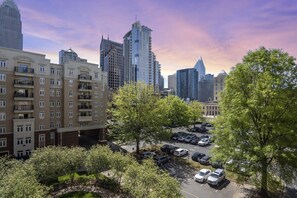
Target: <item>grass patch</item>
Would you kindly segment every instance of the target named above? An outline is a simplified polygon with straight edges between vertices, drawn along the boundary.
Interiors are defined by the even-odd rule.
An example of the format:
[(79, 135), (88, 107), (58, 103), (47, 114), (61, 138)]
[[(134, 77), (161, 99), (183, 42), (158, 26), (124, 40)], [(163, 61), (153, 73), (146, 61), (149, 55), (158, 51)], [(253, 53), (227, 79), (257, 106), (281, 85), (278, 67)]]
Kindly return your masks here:
[(99, 194), (88, 192), (84, 192), (80, 191), (78, 192), (73, 192), (69, 193), (59, 196), (59, 198), (101, 198), (101, 196), (97, 195)]

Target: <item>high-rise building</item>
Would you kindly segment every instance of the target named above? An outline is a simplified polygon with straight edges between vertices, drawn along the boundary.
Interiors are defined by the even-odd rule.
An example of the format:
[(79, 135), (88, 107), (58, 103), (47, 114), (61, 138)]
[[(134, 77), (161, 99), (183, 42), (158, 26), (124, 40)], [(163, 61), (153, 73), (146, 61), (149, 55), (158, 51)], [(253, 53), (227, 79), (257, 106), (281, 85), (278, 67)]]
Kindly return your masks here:
[(17, 6), (14, 2), (13, 0), (4, 0), (0, 7), (0, 47), (15, 49), (22, 50), (23, 48), (23, 44), (22, 25), (21, 18), (19, 10)]
[(206, 74), (202, 79), (201, 78), (199, 82), (198, 95), (198, 100), (201, 102), (208, 102), (213, 101), (214, 95), (214, 75), (210, 74)]
[(203, 78), (205, 75), (205, 66), (203, 62), (202, 57), (199, 57), (197, 62), (196, 63), (194, 67), (199, 73), (199, 80), (203, 79)]
[(151, 29), (145, 26), (141, 25), (139, 21), (132, 24), (132, 29), (124, 37), (123, 49), (124, 59), (124, 82), (137, 82), (141, 81), (147, 84), (153, 84), (154, 74), (153, 64), (154, 60), (153, 56), (154, 56), (151, 50), (152, 46)]
[(164, 78), (160, 73), (159, 81), (160, 79), (159, 86), (159, 91), (165, 90), (164, 89)]
[(117, 89), (122, 85), (123, 85), (124, 80), (123, 79), (123, 71), (124, 73), (123, 66), (123, 44), (118, 43), (110, 40), (109, 39), (104, 39), (102, 35), (102, 37), (100, 47), (100, 68), (108, 74), (108, 85), (110, 89)]
[(85, 61), (77, 61), (69, 60), (63, 64), (53, 64), (41, 54), (5, 48), (0, 48), (0, 151), (0, 155), (13, 155), (20, 158), (29, 155), (33, 149), (50, 145), (72, 146), (79, 144), (79, 135), (88, 134), (95, 137), (98, 140), (104, 140), (105, 136), (105, 131), (108, 88), (107, 85), (107, 74), (99, 69), (98, 65), (89, 63)]
[(71, 49), (65, 50), (61, 50), (59, 53), (59, 64), (64, 64), (70, 61), (83, 62), (87, 62), (87, 60), (85, 59), (81, 59), (77, 54), (77, 53), (70, 48)]
[(227, 75), (227, 74), (223, 69), (214, 79), (214, 101), (218, 102), (220, 99), (220, 95), (224, 88), (224, 84), (225, 78)]
[(185, 100), (197, 100), (198, 98), (198, 83), (199, 75), (198, 71), (194, 68), (191, 68), (187, 69), (177, 70), (176, 76), (177, 82), (177, 93), (176, 95)]
[(169, 75), (168, 76), (168, 89), (170, 89), (174, 91), (175, 94), (176, 92), (176, 72), (175, 74)]

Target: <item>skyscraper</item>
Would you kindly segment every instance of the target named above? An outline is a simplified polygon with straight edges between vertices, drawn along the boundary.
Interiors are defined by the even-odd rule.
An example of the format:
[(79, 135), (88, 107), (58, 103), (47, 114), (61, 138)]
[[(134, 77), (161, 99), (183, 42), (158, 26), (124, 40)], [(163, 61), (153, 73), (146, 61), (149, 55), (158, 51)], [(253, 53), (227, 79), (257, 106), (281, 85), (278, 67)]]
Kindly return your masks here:
[(110, 89), (118, 89), (122, 84), (123, 86), (123, 71), (124, 73), (123, 66), (123, 44), (112, 41), (108, 39), (104, 39), (102, 35), (102, 37), (100, 47), (100, 68), (108, 74), (108, 85)]
[(0, 7), (0, 47), (10, 48), (15, 49), (22, 50), (23, 48), (23, 44), (22, 25), (21, 18), (19, 10), (17, 6), (14, 2), (13, 0), (4, 0)]
[(124, 59), (124, 82), (130, 82), (132, 81), (137, 82), (141, 81), (147, 84), (153, 84), (153, 54), (151, 50), (152, 46), (151, 39), (152, 41), (151, 34), (152, 30), (145, 26), (141, 25), (139, 21), (132, 24), (132, 28), (124, 37), (123, 49)]
[(198, 77), (199, 79), (198, 71), (194, 68), (191, 68), (187, 69), (177, 70), (177, 75), (176, 73), (177, 79), (177, 93), (176, 95), (185, 100), (197, 100), (198, 98)]
[(203, 62), (202, 57), (199, 57), (197, 62), (196, 63), (194, 67), (199, 73), (199, 80), (201, 80), (205, 75), (205, 66)]
[(227, 75), (227, 74), (223, 69), (218, 75), (218, 76), (214, 78), (214, 101), (218, 102), (220, 99), (220, 95), (224, 88), (224, 84), (225, 78)]
[(175, 74), (169, 75), (168, 76), (168, 89), (172, 89), (174, 92), (175, 94), (176, 92), (176, 72)]
[(206, 102), (213, 101), (214, 95), (214, 76), (211, 74), (206, 74), (204, 78), (200, 79), (199, 83), (198, 94), (198, 100), (201, 102)]
[(70, 61), (81, 62), (87, 62), (87, 60), (85, 59), (81, 59), (77, 54), (77, 53), (70, 48), (71, 49), (65, 50), (61, 50), (59, 53), (59, 64), (64, 64)]

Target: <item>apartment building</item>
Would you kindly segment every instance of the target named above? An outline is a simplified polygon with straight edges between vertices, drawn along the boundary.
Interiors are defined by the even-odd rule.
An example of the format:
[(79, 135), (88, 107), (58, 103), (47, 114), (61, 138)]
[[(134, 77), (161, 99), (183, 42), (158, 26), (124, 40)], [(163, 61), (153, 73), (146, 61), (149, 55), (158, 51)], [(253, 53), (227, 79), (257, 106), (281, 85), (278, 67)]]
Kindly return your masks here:
[(53, 64), (41, 54), (5, 48), (0, 48), (0, 155), (13, 155), (20, 158), (27, 156), (36, 148), (52, 145), (71, 146), (78, 145), (80, 134), (88, 134), (100, 141), (105, 139), (105, 131), (107, 100), (108, 91), (107, 86), (107, 74), (99, 69), (98, 65), (89, 63), (86, 61), (69, 61), (62, 64)]

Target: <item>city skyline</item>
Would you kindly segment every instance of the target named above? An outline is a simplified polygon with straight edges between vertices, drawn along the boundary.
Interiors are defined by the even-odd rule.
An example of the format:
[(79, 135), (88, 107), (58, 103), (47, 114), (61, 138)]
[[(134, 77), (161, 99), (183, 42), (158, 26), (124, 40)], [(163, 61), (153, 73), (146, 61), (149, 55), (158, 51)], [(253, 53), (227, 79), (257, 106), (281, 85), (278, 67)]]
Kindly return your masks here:
[(223, 69), (228, 72), (232, 66), (241, 61), (242, 57), (250, 50), (263, 46), (270, 48), (281, 48), (296, 57), (297, 53), (296, 45), (297, 41), (295, 37), (297, 24), (297, 2), (289, 1), (278, 2), (274, 1), (243, 1), (237, 2), (224, 0), (212, 2), (206, 1), (187, 1), (182, 4), (178, 1), (138, 1), (134, 0), (126, 1), (114, 0), (108, 1), (71, 1), (67, 0), (61, 1), (56, 0), (46, 1), (25, 1), (15, 0), (20, 10), (23, 25), (24, 43), (24, 50), (45, 54), (53, 62), (58, 62), (58, 52), (62, 49), (72, 48), (90, 62), (99, 64), (99, 47), (102, 34), (117, 42), (123, 42), (123, 37), (135, 21), (135, 16), (144, 25), (152, 28), (152, 48), (162, 66), (162, 74), (166, 76), (172, 74), (179, 69), (194, 67), (199, 55), (203, 58), (206, 68), (206, 73), (212, 73), (216, 75)]

